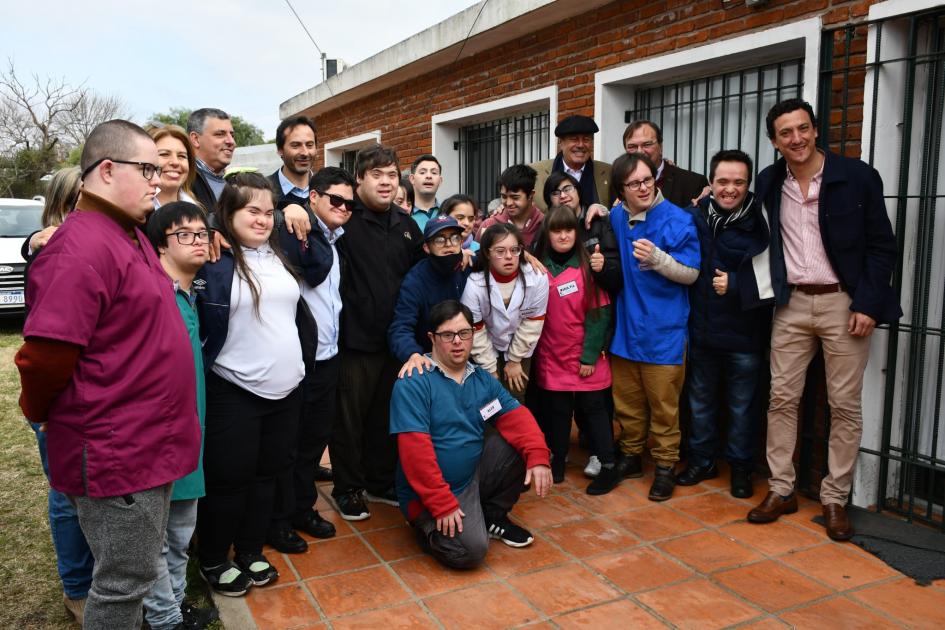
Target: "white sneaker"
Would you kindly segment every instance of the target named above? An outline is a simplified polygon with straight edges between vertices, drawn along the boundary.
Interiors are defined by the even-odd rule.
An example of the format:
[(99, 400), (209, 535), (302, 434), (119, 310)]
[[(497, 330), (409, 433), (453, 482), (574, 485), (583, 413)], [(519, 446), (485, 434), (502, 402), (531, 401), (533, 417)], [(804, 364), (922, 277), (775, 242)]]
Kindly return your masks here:
[(586, 466), (583, 471), (585, 476), (591, 478), (596, 478), (600, 474), (601, 468), (601, 463), (599, 459), (596, 455), (591, 455)]

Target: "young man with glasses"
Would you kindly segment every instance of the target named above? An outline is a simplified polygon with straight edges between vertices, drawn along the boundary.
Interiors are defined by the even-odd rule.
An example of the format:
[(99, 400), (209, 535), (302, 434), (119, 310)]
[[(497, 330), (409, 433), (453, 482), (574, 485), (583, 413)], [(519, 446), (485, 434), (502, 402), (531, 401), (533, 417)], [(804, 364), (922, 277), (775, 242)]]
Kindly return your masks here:
[(316, 508), (317, 494), (315, 488), (320, 460), (328, 444), (335, 416), (335, 405), (340, 368), (339, 345), (339, 331), (342, 308), (341, 287), (341, 261), (337, 245), (352, 214), (355, 180), (349, 173), (338, 167), (325, 167), (314, 174), (306, 187), (309, 191), (307, 204), (310, 222), (315, 227), (302, 242), (289, 233), (286, 223), (279, 227), (280, 242), (287, 259), (302, 278), (302, 295), (317, 322), (318, 334), (315, 369), (306, 374), (303, 384), (303, 400), (296, 436), (291, 440), (296, 446), (294, 463), (277, 482), (276, 497), (266, 542), (283, 553), (303, 553), (309, 545), (295, 531), (301, 531), (315, 538), (329, 538), (335, 535), (334, 525), (322, 517)]
[(415, 370), (421, 372), (430, 366), (429, 360), (423, 357), (431, 348), (427, 324), (430, 308), (447, 299), (457, 300), (461, 298), (471, 268), (462, 269), (462, 229), (456, 220), (449, 216), (440, 216), (425, 222), (423, 250), (429, 255), (416, 264), (408, 273), (401, 286), (388, 335), (389, 346), (395, 359), (403, 365), (398, 376), (403, 377)]
[(197, 414), (196, 373), (192, 348), (167, 275), (141, 229), (152, 208), (158, 185), (158, 151), (152, 139), (138, 126), (121, 119), (99, 124), (86, 140), (81, 157), (84, 183), (74, 211), (32, 263), (26, 297), (29, 312), (23, 330), (25, 342), (15, 358), (21, 374), (21, 407), (28, 420), (46, 425), (51, 487), (69, 496), (96, 562), (84, 615), (85, 628), (129, 628), (138, 626), (143, 601), (157, 577), (173, 482), (197, 469), (201, 438)]
[[(191, 202), (179, 201), (164, 205), (148, 224), (148, 238), (158, 254), (162, 268), (174, 283), (177, 305), (188, 332), (196, 375), (197, 410), (202, 434), (205, 420), (205, 379), (198, 316), (195, 305), (195, 295), (191, 290), (195, 275), (209, 258), (210, 235), (203, 210)], [(201, 610), (184, 602), (189, 545), (196, 526), (198, 499), (205, 494), (204, 477), (201, 456), (196, 470), (174, 483), (166, 529), (166, 544), (159, 562), (158, 578), (144, 602), (145, 619), (153, 630), (183, 627), (204, 627), (215, 615), (215, 609)]]
[(551, 486), (550, 455), (533, 415), (510, 395), (488, 372), (469, 362), (473, 340), (473, 316), (469, 309), (454, 299), (433, 306), (429, 315), (431, 353), (427, 356), (433, 368), (397, 381), (392, 394), (390, 432), (396, 437), (399, 454), (397, 493), (401, 510), (416, 531), (422, 549), (450, 568), (467, 569), (479, 566), (486, 554), (490, 537), (516, 548), (531, 545), (534, 536), (507, 518), (524, 487), (532, 483), (538, 496), (545, 497)]

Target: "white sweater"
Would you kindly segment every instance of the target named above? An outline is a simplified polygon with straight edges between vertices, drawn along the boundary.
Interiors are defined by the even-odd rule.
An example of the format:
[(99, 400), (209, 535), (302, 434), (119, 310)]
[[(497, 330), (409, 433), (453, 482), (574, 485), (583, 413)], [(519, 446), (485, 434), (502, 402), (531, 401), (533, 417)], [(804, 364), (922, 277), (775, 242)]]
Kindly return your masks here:
[(277, 400), (284, 398), (295, 389), (304, 377), (304, 363), (295, 319), (300, 293), (299, 284), (286, 269), (267, 244), (258, 249), (242, 248), (243, 255), (260, 292), (258, 318), (254, 310), (251, 289), (236, 271), (233, 276), (227, 337), (212, 369), (220, 377), (262, 398)]

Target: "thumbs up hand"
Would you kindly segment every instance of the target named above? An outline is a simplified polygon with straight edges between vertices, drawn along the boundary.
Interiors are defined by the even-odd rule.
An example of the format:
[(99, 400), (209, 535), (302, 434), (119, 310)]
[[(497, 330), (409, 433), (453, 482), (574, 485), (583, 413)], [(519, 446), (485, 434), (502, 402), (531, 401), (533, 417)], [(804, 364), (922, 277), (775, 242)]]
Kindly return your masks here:
[(728, 286), (728, 273), (715, 268), (715, 276), (712, 281), (713, 288), (718, 295), (722, 296), (727, 292)]
[(600, 250), (600, 246), (598, 243), (590, 257), (590, 266), (592, 271), (596, 273), (602, 271), (604, 264), (604, 257)]

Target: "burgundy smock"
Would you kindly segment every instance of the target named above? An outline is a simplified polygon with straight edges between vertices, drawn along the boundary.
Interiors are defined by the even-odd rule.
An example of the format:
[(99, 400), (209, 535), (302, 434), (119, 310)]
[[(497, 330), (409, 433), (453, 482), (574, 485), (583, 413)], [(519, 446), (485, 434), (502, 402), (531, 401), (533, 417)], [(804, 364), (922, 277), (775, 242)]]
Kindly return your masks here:
[(29, 312), (23, 332), (25, 338), (43, 338), (76, 344), (82, 348), (71, 381), (51, 405), (47, 419), (47, 444), (51, 487), (66, 494), (99, 497), (119, 496), (157, 487), (184, 477), (196, 469), (201, 439), (196, 404), (194, 361), (188, 334), (176, 304), (174, 288), (144, 234), (136, 227), (132, 228), (140, 247), (114, 217), (123, 218), (119, 210), (101, 198), (83, 191), (75, 211), (70, 214), (31, 265), (26, 295)]

